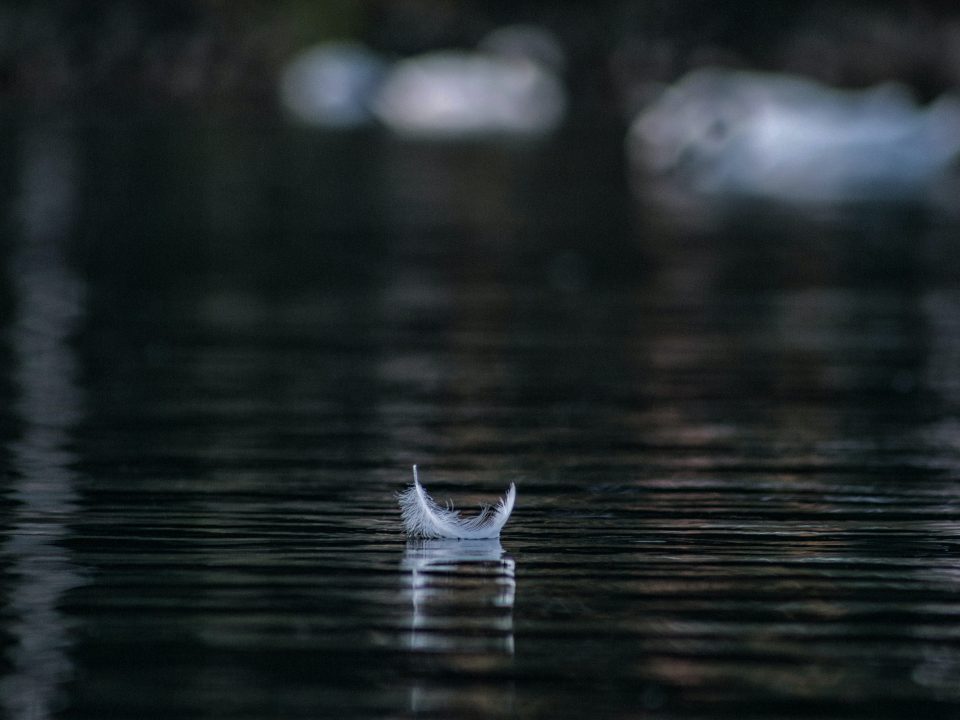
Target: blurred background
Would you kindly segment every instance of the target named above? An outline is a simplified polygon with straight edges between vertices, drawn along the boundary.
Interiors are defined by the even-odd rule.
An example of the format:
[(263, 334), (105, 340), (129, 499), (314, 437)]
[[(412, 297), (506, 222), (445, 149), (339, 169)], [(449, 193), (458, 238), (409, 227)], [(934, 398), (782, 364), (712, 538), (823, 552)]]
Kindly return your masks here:
[(569, 63), (568, 85), (579, 115), (590, 117), (643, 101), (630, 93), (640, 85), (671, 82), (694, 67), (711, 64), (803, 73), (836, 85), (861, 86), (896, 79), (907, 83), (926, 99), (957, 85), (957, 15), (953, 2), (930, 0), (912, 2), (772, 3), (640, 2), (609, 0), (585, 6), (537, 0), (518, 2), (471, 2), (467, 0), (352, 0), (264, 2), (174, 1), (160, 7), (148, 2), (64, 2), (9, 2), (4, 5), (2, 58), (4, 102), (23, 108), (99, 108), (102, 112), (146, 108), (150, 103), (173, 104), (192, 110), (248, 112), (271, 118), (277, 114), (277, 86), (283, 66), (305, 48), (324, 42), (350, 40), (361, 42), (392, 60), (441, 48), (471, 48), (490, 31), (508, 24), (533, 23), (555, 34)]
[[(10, 2), (0, 10), (0, 104), (3, 126), (5, 227), (21, 229), (28, 197), (63, 225), (58, 233), (86, 272), (135, 267), (131, 252), (159, 278), (163, 262), (182, 266), (182, 281), (199, 271), (227, 272), (232, 263), (255, 262), (259, 272), (349, 274), (366, 250), (381, 257), (387, 235), (403, 248), (439, 232), (434, 249), (458, 245), (444, 231), (453, 224), (469, 235), (498, 235), (491, 248), (536, 248), (555, 282), (577, 284), (598, 270), (635, 273), (680, 251), (670, 229), (718, 228), (734, 212), (760, 218), (783, 211), (806, 220), (841, 213), (887, 227), (886, 214), (940, 222), (954, 215), (960, 107), (953, 95), (960, 80), (960, 17), (951, 2), (719, 3), (603, 2), (599, 3), (338, 0), (325, 2)], [(725, 77), (682, 83), (700, 68), (724, 69)], [(787, 87), (801, 76), (824, 85)]]
[[(960, 667), (960, 375), (960, 7), (946, 0), (898, 2), (431, 0), (193, 0), (106, 2), (0, 2), (0, 717), (638, 717), (957, 717)], [(517, 480), (518, 507), (500, 543), (476, 550), (405, 545), (394, 498), (415, 462), (433, 494), (472, 506)]]

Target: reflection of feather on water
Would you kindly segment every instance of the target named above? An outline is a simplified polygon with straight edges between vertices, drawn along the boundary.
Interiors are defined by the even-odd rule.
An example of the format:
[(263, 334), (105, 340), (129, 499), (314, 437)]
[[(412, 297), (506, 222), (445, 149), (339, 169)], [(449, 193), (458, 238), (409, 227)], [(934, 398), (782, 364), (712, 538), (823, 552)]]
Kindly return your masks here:
[(398, 495), (405, 532), (411, 537), (465, 539), (493, 539), (499, 537), (500, 532), (512, 513), (516, 495), (515, 487), (512, 482), (505, 497), (501, 499), (496, 507), (483, 507), (477, 516), (470, 518), (461, 518), (459, 512), (451, 507), (442, 507), (433, 500), (419, 483), (416, 464), (413, 468), (414, 483)]
[(491, 673), (491, 677), (501, 678), (508, 672), (514, 653), (513, 609), (516, 588), (514, 560), (506, 555), (498, 539), (474, 540), (433, 539), (408, 542), (401, 564), (404, 578), (409, 584), (410, 620), (406, 647), (424, 660), (432, 671), (423, 673), (411, 681), (409, 699), (411, 713), (442, 717), (460, 716), (487, 717), (512, 715), (515, 691), (513, 684), (499, 679), (481, 683), (474, 690), (467, 684), (450, 684), (446, 672), (478, 678), (478, 673)]
[(445, 539), (408, 542), (401, 566), (409, 572), (410, 594), (412, 606), (410, 645), (413, 649), (454, 652), (475, 652), (490, 651), (513, 654), (513, 610), (515, 591), (515, 561), (506, 555), (498, 539), (460, 541)]

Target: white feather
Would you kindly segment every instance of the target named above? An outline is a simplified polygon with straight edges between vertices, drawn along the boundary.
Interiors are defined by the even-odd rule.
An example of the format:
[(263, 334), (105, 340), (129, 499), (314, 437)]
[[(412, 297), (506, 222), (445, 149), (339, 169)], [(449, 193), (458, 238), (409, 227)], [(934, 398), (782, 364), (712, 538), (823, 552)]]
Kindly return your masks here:
[(416, 464), (413, 468), (414, 483), (397, 495), (406, 534), (411, 537), (465, 539), (491, 539), (498, 538), (513, 509), (516, 495), (515, 486), (512, 482), (506, 494), (495, 507), (484, 506), (476, 517), (468, 518), (461, 518), (460, 513), (451, 506), (442, 507), (431, 498), (419, 482)]

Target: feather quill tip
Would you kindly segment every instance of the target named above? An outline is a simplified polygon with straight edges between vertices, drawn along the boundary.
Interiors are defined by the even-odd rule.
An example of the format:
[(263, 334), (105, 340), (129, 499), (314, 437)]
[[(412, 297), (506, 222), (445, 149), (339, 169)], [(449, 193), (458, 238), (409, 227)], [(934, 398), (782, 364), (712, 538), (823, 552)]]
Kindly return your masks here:
[(419, 482), (417, 466), (413, 465), (413, 483), (397, 495), (405, 531), (408, 536), (415, 538), (484, 539), (497, 539), (511, 514), (515, 503), (516, 493), (515, 484), (511, 484), (505, 496), (494, 507), (484, 506), (479, 514), (470, 518), (462, 518), (457, 510), (451, 506), (444, 507), (435, 502)]

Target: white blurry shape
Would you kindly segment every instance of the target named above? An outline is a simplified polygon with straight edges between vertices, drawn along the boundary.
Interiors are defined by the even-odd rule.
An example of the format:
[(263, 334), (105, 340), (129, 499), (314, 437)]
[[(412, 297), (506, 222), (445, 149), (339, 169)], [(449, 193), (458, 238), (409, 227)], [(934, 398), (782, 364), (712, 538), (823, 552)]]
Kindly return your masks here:
[(560, 43), (554, 35), (542, 27), (535, 25), (518, 24), (501, 27), (491, 32), (478, 43), (478, 51), (505, 58), (522, 58), (533, 61), (546, 68), (561, 72), (565, 69), (566, 63), (565, 53)]
[(362, 125), (371, 119), (370, 102), (385, 72), (385, 64), (379, 56), (361, 44), (352, 42), (332, 42), (314, 46), (301, 53), (290, 62), (283, 71), (280, 84), (280, 95), (283, 106), (293, 117), (303, 123), (334, 128), (348, 128)]
[(757, 197), (797, 203), (831, 203), (891, 199), (921, 199), (960, 153), (960, 101), (946, 96), (926, 108), (919, 108), (905, 88), (892, 84), (856, 91), (831, 88), (800, 77), (709, 68), (696, 71), (677, 82), (633, 121), (628, 137), (628, 155), (640, 169), (660, 175), (698, 194)]
[(537, 136), (550, 132), (560, 124), (566, 111), (567, 100), (564, 87), (552, 68), (555, 62), (562, 64), (562, 52), (545, 31), (522, 30), (503, 28), (482, 41), (480, 51), (440, 51), (413, 57), (397, 63), (387, 77), (374, 102), (374, 113), (389, 129), (400, 135), (439, 140), (497, 136)]

